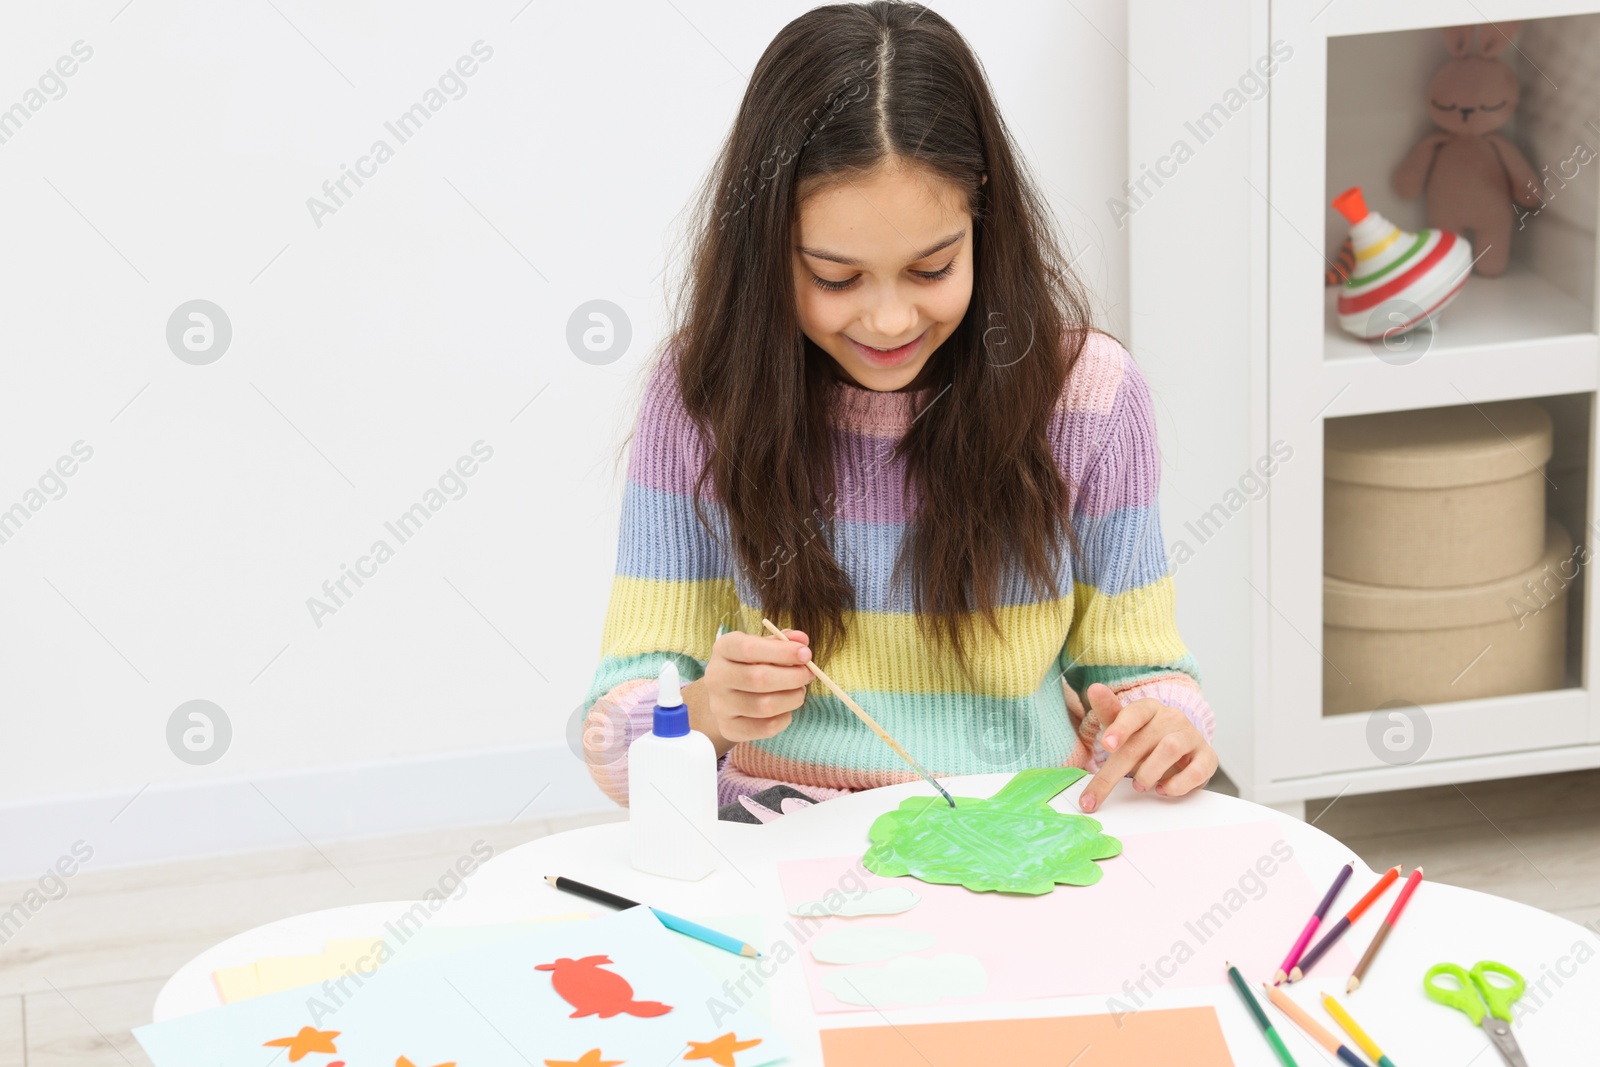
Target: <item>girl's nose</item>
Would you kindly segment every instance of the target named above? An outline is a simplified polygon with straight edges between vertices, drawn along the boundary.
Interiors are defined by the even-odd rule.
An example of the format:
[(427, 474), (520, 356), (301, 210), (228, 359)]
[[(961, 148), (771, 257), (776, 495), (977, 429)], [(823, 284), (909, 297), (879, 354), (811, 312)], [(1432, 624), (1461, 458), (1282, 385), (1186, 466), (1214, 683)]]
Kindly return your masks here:
[(888, 341), (904, 339), (906, 334), (917, 322), (917, 312), (914, 304), (907, 302), (887, 301), (864, 316), (864, 321), (876, 336)]

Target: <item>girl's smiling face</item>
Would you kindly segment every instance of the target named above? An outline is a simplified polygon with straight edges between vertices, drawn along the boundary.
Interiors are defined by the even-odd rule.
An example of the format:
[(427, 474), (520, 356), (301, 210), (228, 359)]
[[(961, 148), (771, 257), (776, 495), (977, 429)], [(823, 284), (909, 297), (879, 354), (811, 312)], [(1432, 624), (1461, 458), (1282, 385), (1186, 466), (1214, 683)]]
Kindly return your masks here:
[(803, 333), (834, 360), (836, 374), (849, 383), (879, 391), (893, 391), (924, 384), (920, 377), (933, 352), (952, 334), (966, 312), (972, 295), (972, 221), (964, 191), (948, 180), (895, 163), (881, 169), (869, 179), (834, 184), (802, 200), (795, 230), (794, 266), (798, 316)]

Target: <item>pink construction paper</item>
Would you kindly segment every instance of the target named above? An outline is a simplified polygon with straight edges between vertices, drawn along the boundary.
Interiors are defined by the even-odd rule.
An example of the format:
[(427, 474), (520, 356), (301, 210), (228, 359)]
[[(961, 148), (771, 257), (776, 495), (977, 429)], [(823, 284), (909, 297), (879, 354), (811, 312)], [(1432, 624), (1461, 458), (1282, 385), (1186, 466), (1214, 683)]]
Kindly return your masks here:
[[(820, 985), (820, 974), (831, 968), (812, 959), (806, 942), (824, 931), (851, 926), (892, 926), (935, 933), (938, 942), (915, 956), (967, 953), (979, 958), (989, 974), (985, 993), (944, 1003), (969, 1003), (1073, 995), (1105, 995), (1109, 1012), (1139, 1010), (1161, 989), (1226, 985), (1225, 960), (1237, 965), (1248, 981), (1269, 980), (1329, 886), (1311, 883), (1276, 821), (1127, 835), (1122, 855), (1100, 862), (1104, 877), (1092, 887), (1060, 886), (1041, 897), (971, 891), (959, 886), (928, 884), (908, 877), (884, 878), (865, 872), (858, 855), (779, 863), (786, 905), (822, 899), (831, 891), (856, 896), (866, 888), (906, 884), (924, 898), (903, 914), (806, 920), (792, 916), (782, 934), (802, 959), (816, 1012), (874, 1010), (838, 1001)], [(1312, 975), (1348, 973), (1356, 962), (1343, 939), (1320, 960)], [(1330, 918), (1343, 913), (1359, 896), (1354, 878), (1330, 910)]]

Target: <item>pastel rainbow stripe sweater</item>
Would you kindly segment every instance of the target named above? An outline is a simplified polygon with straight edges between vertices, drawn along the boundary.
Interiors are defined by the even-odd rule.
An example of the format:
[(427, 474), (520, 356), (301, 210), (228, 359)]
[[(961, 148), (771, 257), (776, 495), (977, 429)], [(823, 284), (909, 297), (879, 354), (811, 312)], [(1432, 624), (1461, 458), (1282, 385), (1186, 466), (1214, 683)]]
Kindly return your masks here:
[[(1080, 696), (1092, 681), (1108, 684), (1124, 703), (1147, 696), (1182, 710), (1209, 740), (1215, 728), (1196, 665), (1173, 624), (1173, 589), (1158, 518), (1159, 454), (1148, 386), (1129, 354), (1110, 337), (1093, 334), (1056, 406), (1049, 434), (1058, 463), (1075, 490), (1073, 524), (1087, 560), (1084, 573), (1062, 575), (1060, 599), (1038, 601), (1018, 568), (1007, 576), (998, 611), (1003, 637), (975, 626), (976, 685), (940, 683), (930, 665), (949, 653), (928, 643), (915, 626), (910, 583), (890, 585), (889, 575), (908, 520), (902, 497), (905, 464), (888, 456), (911, 422), (915, 393), (874, 391), (835, 381), (830, 385), (838, 495), (834, 551), (858, 595), (842, 646), (822, 668), (937, 776), (1068, 765), (1097, 769), (1106, 756), (1098, 744), (1099, 724)], [(639, 412), (623, 498), (617, 561), (601, 643), (601, 659), (586, 697), (585, 756), (594, 779), (618, 803), (627, 804), (627, 744), (649, 730), (659, 668), (671, 658), (685, 682), (702, 677), (719, 627), (763, 633), (754, 587), (693, 514), (693, 484), (708, 452), (684, 410), (667, 360), (653, 370)], [(733, 745), (719, 769), (719, 804), (782, 782), (820, 799), (917, 777), (821, 683), (814, 680), (790, 727), (773, 738)], [(709, 483), (701, 505), (726, 544), (726, 513)]]

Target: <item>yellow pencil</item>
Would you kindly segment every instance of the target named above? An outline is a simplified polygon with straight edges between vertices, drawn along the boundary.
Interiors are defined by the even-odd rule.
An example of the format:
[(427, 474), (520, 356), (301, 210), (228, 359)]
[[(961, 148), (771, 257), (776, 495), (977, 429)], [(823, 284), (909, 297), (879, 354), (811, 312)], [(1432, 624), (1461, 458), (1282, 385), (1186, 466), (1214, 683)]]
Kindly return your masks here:
[(1324, 993), (1323, 998), (1324, 1008), (1356, 1042), (1359, 1047), (1381, 1067), (1396, 1067), (1393, 1063), (1355, 1021), (1338, 1001), (1332, 995)]

